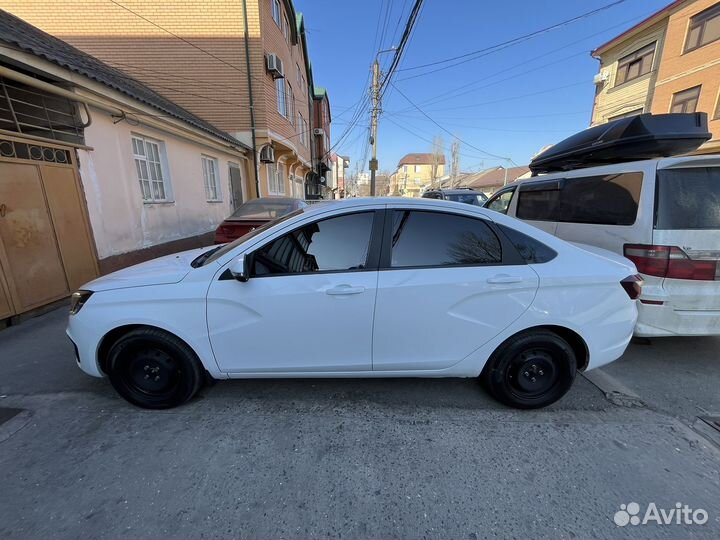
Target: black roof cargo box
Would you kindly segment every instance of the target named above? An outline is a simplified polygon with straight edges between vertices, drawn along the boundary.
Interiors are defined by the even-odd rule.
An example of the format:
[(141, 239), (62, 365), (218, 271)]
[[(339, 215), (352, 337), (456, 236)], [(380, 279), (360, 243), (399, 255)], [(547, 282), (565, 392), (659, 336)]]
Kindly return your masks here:
[(533, 174), (570, 170), (579, 168), (677, 155), (693, 151), (710, 138), (707, 113), (680, 113), (655, 115), (643, 114), (620, 119), (584, 130), (556, 144), (533, 159), (529, 166)]

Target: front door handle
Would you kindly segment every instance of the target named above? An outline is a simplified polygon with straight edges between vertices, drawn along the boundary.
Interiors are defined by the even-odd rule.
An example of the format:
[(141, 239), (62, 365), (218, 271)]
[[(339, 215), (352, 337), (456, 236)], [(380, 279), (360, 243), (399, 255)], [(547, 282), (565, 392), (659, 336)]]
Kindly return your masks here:
[(485, 281), (490, 284), (509, 284), (522, 282), (524, 278), (517, 276), (512, 276), (504, 274), (500, 274), (489, 278)]
[(365, 291), (365, 287), (360, 286), (341, 285), (325, 290), (326, 294), (331, 295), (349, 295), (362, 293)]

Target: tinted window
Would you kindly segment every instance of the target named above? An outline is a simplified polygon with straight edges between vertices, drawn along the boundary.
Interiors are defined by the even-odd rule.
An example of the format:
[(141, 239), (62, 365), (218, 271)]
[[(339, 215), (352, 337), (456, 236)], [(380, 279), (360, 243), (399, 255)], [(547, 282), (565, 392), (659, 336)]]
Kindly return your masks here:
[(484, 195), (473, 193), (469, 193), (467, 194), (449, 194), (445, 196), (446, 200), (480, 206), (482, 205), (485, 199)]
[(554, 250), (541, 242), (527, 235), (509, 227), (498, 225), (498, 226), (508, 238), (517, 250), (524, 261), (530, 264), (544, 263), (553, 259), (557, 254)]
[(507, 214), (508, 209), (512, 200), (515, 190), (511, 190), (495, 195), (485, 206), (486, 208), (505, 214)]
[(486, 223), (480, 219), (436, 212), (406, 211), (393, 211), (391, 267), (438, 266), (499, 263), (502, 258), (500, 241)]
[(541, 182), (535, 185), (529, 184), (520, 188), (517, 215), (520, 219), (613, 225), (632, 225), (636, 219), (642, 182), (642, 173), (637, 172), (568, 179), (563, 182), (549, 182), (546, 190)]
[(365, 212), (321, 220), (293, 231), (265, 245), (253, 254), (253, 275), (284, 274), (323, 271), (359, 270), (365, 266), (369, 248), (373, 218), (373, 212)]
[(655, 228), (660, 229), (720, 229), (720, 166), (710, 168), (694, 168), (671, 170), (660, 170), (657, 175), (657, 203), (655, 221)]

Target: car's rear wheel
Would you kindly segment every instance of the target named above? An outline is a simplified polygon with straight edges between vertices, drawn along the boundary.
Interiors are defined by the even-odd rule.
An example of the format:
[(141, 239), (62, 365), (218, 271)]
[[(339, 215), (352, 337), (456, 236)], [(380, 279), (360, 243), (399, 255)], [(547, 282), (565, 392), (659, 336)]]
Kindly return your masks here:
[(180, 405), (191, 399), (199, 389), (203, 380), (202, 366), (194, 353), (183, 341), (172, 335), (161, 330), (149, 328), (141, 328), (129, 332), (113, 344), (108, 353), (109, 378), (116, 391), (129, 402), (140, 407), (151, 409), (165, 409)]
[(576, 374), (577, 366), (576, 356), (571, 346), (557, 334), (547, 331), (531, 331), (512, 338), (503, 344), (491, 357), (481, 375), (482, 381), (492, 396), (502, 403), (516, 408), (527, 409), (540, 408), (551, 404), (563, 397), (571, 387)]

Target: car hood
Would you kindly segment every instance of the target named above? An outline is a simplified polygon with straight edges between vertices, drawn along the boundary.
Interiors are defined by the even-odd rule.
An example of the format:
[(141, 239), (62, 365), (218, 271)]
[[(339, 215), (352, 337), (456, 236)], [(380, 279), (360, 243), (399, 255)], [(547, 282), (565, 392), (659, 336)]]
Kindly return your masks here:
[(100, 291), (124, 288), (177, 283), (183, 279), (192, 269), (191, 262), (205, 251), (213, 248), (210, 246), (186, 251), (150, 260), (109, 274), (92, 281), (83, 286), (83, 290)]
[(568, 242), (576, 247), (614, 263), (628, 270), (629, 274), (635, 274), (637, 271), (635, 264), (628, 259), (614, 252), (596, 246), (575, 242)]

